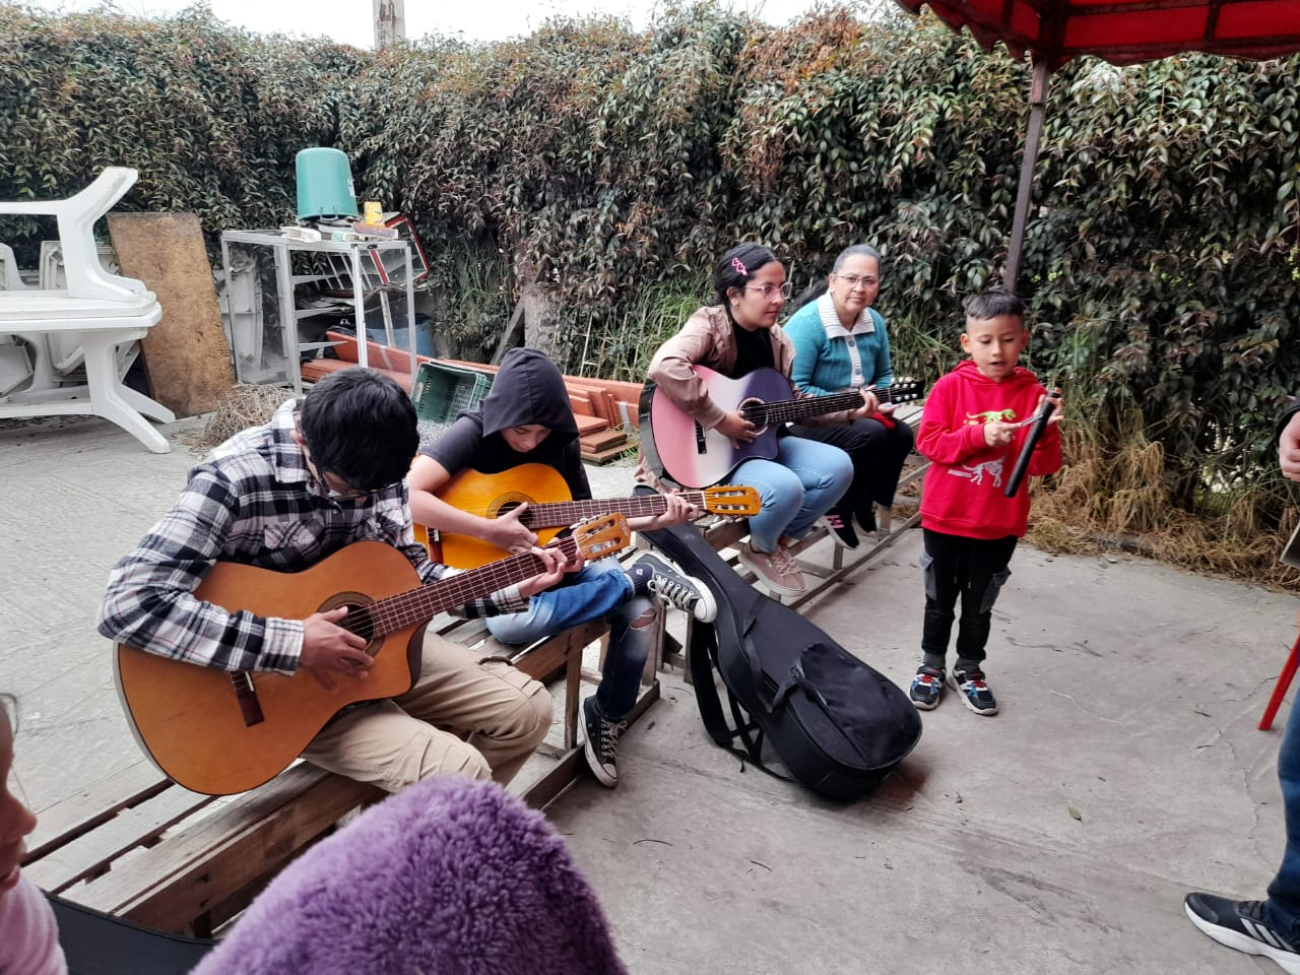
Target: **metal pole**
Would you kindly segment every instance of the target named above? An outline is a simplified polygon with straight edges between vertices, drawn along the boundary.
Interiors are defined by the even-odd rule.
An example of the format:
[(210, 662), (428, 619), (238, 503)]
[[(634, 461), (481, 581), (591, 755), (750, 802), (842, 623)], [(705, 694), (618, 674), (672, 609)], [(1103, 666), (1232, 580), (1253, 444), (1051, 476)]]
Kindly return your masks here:
[(1015, 293), (1021, 262), (1027, 219), (1033, 190), (1034, 174), (1044, 120), (1045, 108), (1049, 85), (1049, 69), (1047, 60), (1035, 58), (1030, 94), (1030, 113), (1014, 218), (1006, 268), (1004, 274), (1004, 288)]
[(380, 50), (404, 42), (406, 38), (405, 25), (404, 0), (372, 0), (373, 4), (375, 49)]

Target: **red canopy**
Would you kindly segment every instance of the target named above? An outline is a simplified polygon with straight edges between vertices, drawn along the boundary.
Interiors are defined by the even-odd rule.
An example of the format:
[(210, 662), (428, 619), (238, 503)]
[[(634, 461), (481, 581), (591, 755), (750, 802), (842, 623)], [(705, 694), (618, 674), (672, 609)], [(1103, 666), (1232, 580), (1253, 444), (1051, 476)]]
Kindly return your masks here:
[(990, 50), (999, 40), (1018, 58), (1029, 52), (1052, 71), (1079, 54), (1092, 54), (1115, 64), (1129, 64), (1192, 51), (1255, 59), (1281, 57), (1300, 50), (1300, 0), (966, 0), (897, 0), (913, 14), (928, 5), (940, 19), (957, 31), (966, 26), (984, 48)]

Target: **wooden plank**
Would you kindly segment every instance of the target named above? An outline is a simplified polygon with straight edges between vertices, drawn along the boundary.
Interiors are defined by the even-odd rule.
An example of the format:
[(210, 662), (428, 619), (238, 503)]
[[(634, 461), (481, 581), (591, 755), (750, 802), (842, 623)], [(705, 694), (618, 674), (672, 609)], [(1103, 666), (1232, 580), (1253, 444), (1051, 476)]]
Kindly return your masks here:
[[(318, 358), (307, 360), (301, 364), (300, 370), (303, 380), (314, 382), (333, 372), (355, 367), (358, 363), (337, 359)], [(383, 373), (391, 378), (409, 393), (412, 387), (411, 379), (409, 374), (371, 366), (378, 372)]]
[(597, 464), (601, 464), (620, 457), (628, 451), (629, 446), (626, 444), (613, 447), (598, 452), (590, 453), (582, 452), (581, 459), (585, 462)]
[(234, 384), (232, 357), (223, 327), (203, 233), (196, 213), (128, 213), (113, 211), (106, 215), (109, 231), (123, 275), (141, 280), (157, 295), (163, 317), (142, 339), (144, 365), (153, 398), (182, 418), (217, 409), (223, 396)]
[(142, 760), (124, 770), (99, 780), (64, 800), (39, 812), (38, 823), (28, 841), (27, 862), (32, 862), (114, 817), (121, 810), (151, 798), (172, 786), (171, 781), (147, 761)]
[(580, 437), (608, 428), (607, 422), (599, 417), (590, 416), (575, 415), (575, 420), (579, 433)]
[(178, 785), (139, 805), (123, 811), (93, 831), (49, 853), (24, 869), (33, 881), (47, 891), (59, 893), (80, 880), (100, 874), (109, 868), (112, 861), (129, 851), (154, 844), (165, 830), (214, 802), (214, 797), (191, 792)]
[(580, 446), (584, 452), (594, 452), (617, 446), (625, 446), (628, 441), (627, 435), (622, 430), (604, 430), (580, 437)]
[(364, 801), (384, 795), (377, 787), (356, 782), (301, 763), (204, 820), (85, 885), (69, 889), (64, 895), (75, 902), (166, 931), (180, 932), (216, 904), (231, 897), (269, 871), (277, 871), (307, 843)]

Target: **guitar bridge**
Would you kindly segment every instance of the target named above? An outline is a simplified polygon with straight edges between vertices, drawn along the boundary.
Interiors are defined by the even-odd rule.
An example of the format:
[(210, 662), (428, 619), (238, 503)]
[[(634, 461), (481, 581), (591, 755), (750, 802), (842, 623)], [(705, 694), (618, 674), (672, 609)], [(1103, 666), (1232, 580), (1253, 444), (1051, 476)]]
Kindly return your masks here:
[(704, 454), (707, 448), (706, 445), (705, 432), (700, 424), (697, 420), (694, 425), (697, 454)]

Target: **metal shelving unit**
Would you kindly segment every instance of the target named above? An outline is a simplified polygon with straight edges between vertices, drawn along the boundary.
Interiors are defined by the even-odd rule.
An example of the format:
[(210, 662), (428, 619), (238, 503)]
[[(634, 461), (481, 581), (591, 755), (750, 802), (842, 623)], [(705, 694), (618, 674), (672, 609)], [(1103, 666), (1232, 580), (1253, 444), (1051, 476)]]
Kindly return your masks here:
[[(392, 295), (404, 295), (412, 382), (414, 387), (417, 366), (412, 254), (408, 240), (302, 241), (275, 231), (225, 231), (221, 237), (223, 267), (226, 281), (224, 316), (238, 381), (253, 383), (290, 382), (297, 393), (303, 389), (299, 363), (302, 352), (314, 346), (301, 340), (299, 321), (350, 308), (357, 329), (359, 365), (368, 366), (366, 303), (377, 296), (387, 345), (396, 347), (392, 310)], [(310, 285), (322, 296), (314, 306), (299, 303), (300, 291)]]

